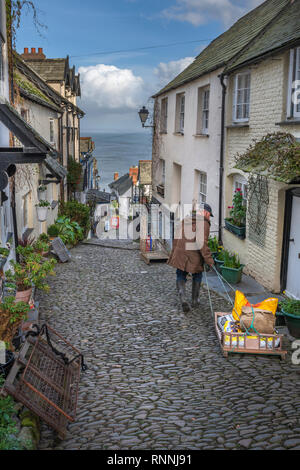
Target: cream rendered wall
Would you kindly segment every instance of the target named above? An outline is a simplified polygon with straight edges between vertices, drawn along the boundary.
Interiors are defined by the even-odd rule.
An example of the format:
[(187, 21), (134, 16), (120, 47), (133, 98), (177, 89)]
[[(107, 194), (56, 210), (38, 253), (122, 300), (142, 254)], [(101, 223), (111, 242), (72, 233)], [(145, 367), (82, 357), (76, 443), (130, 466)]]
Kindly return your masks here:
[[(233, 192), (232, 179), (232, 174), (241, 173), (247, 180), (247, 174), (234, 169), (235, 162), (234, 157), (239, 153), (243, 153), (255, 139), (260, 139), (268, 133), (281, 131), (291, 133), (298, 137), (300, 129), (297, 125), (276, 126), (276, 123), (286, 120), (287, 91), (289, 58), (289, 51), (265, 60), (256, 65), (239, 71), (251, 70), (251, 87), (249, 127), (228, 127), (227, 132), (225, 179), (225, 215), (230, 215), (227, 207), (231, 205)], [(260, 247), (248, 239), (242, 241), (225, 230), (223, 237), (225, 247), (240, 254), (242, 262), (246, 264), (246, 271), (266, 287), (275, 292), (280, 292), (280, 274), (282, 250), (285, 196), (285, 189), (293, 187), (269, 179), (269, 194), (270, 200), (267, 218), (267, 229), (265, 247)], [(227, 110), (227, 125), (232, 126), (232, 101), (234, 76), (229, 79)]]
[[(212, 221), (212, 231), (218, 231), (219, 166), (220, 152), (221, 117), (221, 107), (222, 89), (218, 76), (222, 71), (219, 70), (158, 97), (159, 104), (163, 98), (168, 98), (168, 112), (167, 133), (160, 135), (159, 153), (158, 157), (166, 161), (165, 195), (164, 199), (155, 191), (158, 183), (154, 174), (154, 183), (155, 197), (164, 204), (171, 205), (177, 202), (178, 181), (174, 177), (174, 163), (181, 166), (181, 205), (187, 204), (191, 206), (194, 198), (195, 192), (199, 192), (195, 185), (195, 170), (207, 173), (207, 202), (212, 206), (215, 217)], [(210, 85), (209, 124), (209, 136), (196, 136), (197, 130), (198, 100), (198, 88)], [(185, 118), (184, 135), (176, 134), (175, 129), (176, 95), (180, 93), (185, 93)]]
[[(42, 164), (38, 165), (18, 165), (16, 176), (16, 198), (17, 218), (18, 236), (22, 237), (25, 228), (32, 228), (33, 230), (31, 237), (36, 238), (42, 233), (46, 231), (48, 226), (53, 224), (58, 214), (58, 206), (54, 209), (49, 209), (48, 214), (47, 223), (42, 223), (38, 221), (36, 207), (39, 201), (38, 194), (39, 180), (46, 179), (46, 175), (50, 171)], [(46, 140), (50, 143), (50, 118), (54, 119), (54, 132), (55, 142), (58, 148), (58, 140), (59, 136), (58, 125), (58, 114), (49, 108), (40, 105), (29, 100), (22, 99), (17, 105), (18, 112), (21, 113), (21, 109), (28, 109), (28, 123)], [(60, 196), (60, 186), (52, 183), (47, 186), (47, 194), (46, 198), (50, 203), (54, 200), (58, 200)], [(30, 222), (31, 227), (24, 227), (24, 198), (30, 193), (31, 195)]]

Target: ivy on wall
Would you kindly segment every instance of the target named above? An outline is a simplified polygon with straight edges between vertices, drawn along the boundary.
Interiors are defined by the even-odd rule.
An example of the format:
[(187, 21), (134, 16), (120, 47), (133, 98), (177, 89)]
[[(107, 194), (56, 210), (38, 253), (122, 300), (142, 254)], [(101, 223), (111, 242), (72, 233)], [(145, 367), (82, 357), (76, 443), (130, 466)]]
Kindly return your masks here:
[(275, 180), (287, 183), (297, 182), (300, 178), (300, 144), (292, 134), (281, 132), (268, 134), (258, 141), (255, 140), (243, 154), (238, 154), (235, 160), (236, 168), (246, 172), (251, 172), (259, 174), (263, 174)]

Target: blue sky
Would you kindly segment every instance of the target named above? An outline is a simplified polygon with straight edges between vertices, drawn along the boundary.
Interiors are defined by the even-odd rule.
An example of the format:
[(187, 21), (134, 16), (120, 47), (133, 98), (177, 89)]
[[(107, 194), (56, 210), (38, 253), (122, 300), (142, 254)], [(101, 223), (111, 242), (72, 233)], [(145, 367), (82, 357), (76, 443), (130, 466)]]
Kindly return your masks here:
[[(82, 131), (141, 131), (137, 113), (139, 107), (146, 103), (149, 97), (186, 67), (204, 46), (230, 26), (235, 20), (247, 11), (261, 2), (260, 0), (89, 0), (39, 0), (35, 2), (38, 7), (40, 20), (48, 26), (41, 38), (34, 28), (31, 14), (24, 15), (17, 39), (17, 51), (22, 52), (24, 47), (43, 47), (48, 58), (70, 56), (70, 63), (75, 65), (82, 78), (82, 98), (78, 103), (88, 114), (82, 122)], [(189, 41), (199, 42), (132, 52), (110, 53), (110, 51), (126, 50)], [(95, 54), (103, 51), (106, 54)]]

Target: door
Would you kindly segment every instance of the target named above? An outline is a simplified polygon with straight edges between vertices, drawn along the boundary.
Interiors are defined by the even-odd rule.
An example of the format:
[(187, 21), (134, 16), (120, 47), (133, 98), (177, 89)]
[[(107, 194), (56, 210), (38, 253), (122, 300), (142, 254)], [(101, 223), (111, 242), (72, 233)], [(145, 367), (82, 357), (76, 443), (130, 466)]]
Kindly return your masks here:
[(300, 299), (300, 234), (300, 197), (293, 196), (292, 203), (291, 227), (290, 229), (289, 252), (288, 261), (287, 278), (286, 293), (287, 295), (297, 299)]

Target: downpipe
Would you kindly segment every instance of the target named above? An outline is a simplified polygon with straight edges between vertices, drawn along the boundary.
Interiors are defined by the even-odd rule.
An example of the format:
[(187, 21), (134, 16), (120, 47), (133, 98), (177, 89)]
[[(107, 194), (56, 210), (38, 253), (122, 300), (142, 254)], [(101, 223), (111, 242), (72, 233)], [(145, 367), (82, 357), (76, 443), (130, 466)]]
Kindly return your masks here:
[(222, 74), (219, 76), (222, 88), (222, 97), (221, 120), (221, 133), (220, 152), (220, 156), (219, 179), (219, 243), (222, 244), (222, 240), (223, 210), (223, 198), (224, 176), (224, 161), (225, 139), (225, 122), (226, 100), (227, 86), (225, 83), (225, 76)]

